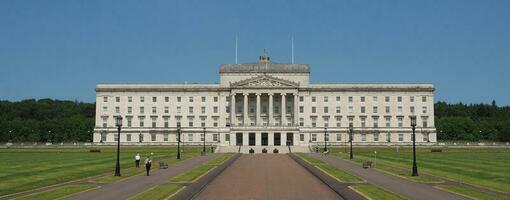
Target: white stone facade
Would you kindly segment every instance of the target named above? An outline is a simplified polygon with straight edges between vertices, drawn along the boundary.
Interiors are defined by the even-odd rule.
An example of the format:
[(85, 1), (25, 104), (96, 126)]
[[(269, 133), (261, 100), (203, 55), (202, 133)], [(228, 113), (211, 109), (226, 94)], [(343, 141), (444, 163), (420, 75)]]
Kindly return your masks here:
[[(117, 135), (115, 124), (115, 116), (121, 115), (124, 119), (120, 141), (124, 144), (145, 144), (176, 145), (177, 128), (180, 124), (182, 132), (181, 141), (187, 144), (202, 144), (204, 129), (206, 133), (206, 144), (211, 145), (250, 145), (263, 146), (324, 144), (325, 132), (328, 145), (345, 145), (349, 140), (349, 123), (353, 125), (353, 144), (358, 145), (371, 145), (408, 144), (412, 142), (410, 119), (411, 114), (417, 116), (416, 139), (417, 144), (425, 145), (436, 143), (436, 132), (434, 126), (434, 86), (430, 84), (315, 84), (309, 83), (310, 69), (308, 65), (272, 63), (266, 55), (262, 55), (258, 63), (222, 65), (220, 71), (220, 84), (98, 84), (96, 88), (96, 123), (93, 142), (108, 144), (115, 143)], [(282, 116), (282, 106), (285, 112)]]

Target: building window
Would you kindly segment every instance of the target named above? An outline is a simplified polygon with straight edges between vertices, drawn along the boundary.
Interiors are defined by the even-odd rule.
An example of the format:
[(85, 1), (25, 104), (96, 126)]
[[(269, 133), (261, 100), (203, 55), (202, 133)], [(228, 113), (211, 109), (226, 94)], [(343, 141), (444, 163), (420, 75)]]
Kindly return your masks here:
[(206, 127), (206, 125), (205, 121), (202, 121), (201, 123), (201, 127)]
[(429, 135), (430, 134), (426, 133), (421, 134), (423, 135), (423, 142), (430, 142), (429, 139)]
[(170, 107), (166, 106), (164, 108), (164, 113), (168, 113), (167, 114), (169, 113), (169, 108)]
[(304, 118), (299, 118), (299, 124), (302, 128), (304, 125)]
[(152, 107), (152, 114), (156, 114), (157, 110), (156, 107)]
[(401, 133), (399, 133), (398, 136), (398, 140), (399, 142), (403, 142), (404, 140), (403, 136), (404, 137), (405, 136)]
[(414, 96), (410, 96), (410, 102), (414, 102), (415, 101)]
[(361, 140), (362, 142), (366, 142), (367, 137), (366, 139), (366, 133), (362, 133), (361, 136)]
[(353, 111), (354, 113), (353, 106), (349, 106), (348, 108), (348, 112), (351, 113), (353, 113)]
[(303, 96), (299, 96), (299, 101), (302, 102), (304, 101), (304, 97)]
[(155, 133), (151, 133), (151, 141), (154, 142), (156, 141), (156, 134)]
[(353, 97), (351, 96), (348, 97), (348, 102), (351, 103), (353, 103)]
[(390, 97), (389, 96), (385, 96), (385, 102), (390, 102)]
[(225, 139), (228, 143), (230, 140), (230, 134), (226, 134), (225, 137)]
[(181, 97), (179, 95), (177, 98), (177, 102), (181, 102)]
[(360, 102), (365, 102), (365, 97), (363, 96), (360, 97)]
[(190, 106), (188, 111), (190, 111), (187, 113), (192, 114), (194, 113), (194, 107)]
[(301, 142), (305, 141), (304, 140), (304, 134), (300, 134), (300, 136), (299, 137)]
[(318, 141), (317, 140), (317, 135), (316, 134), (312, 134), (312, 136), (311, 140), (314, 142)]
[(152, 102), (157, 102), (157, 97), (152, 97)]
[(128, 102), (132, 102), (132, 97), (130, 95), (128, 98)]
[(218, 134), (213, 134), (213, 141), (217, 142), (218, 140)]
[(398, 106), (397, 108), (397, 112), (398, 114), (402, 114), (402, 106)]
[(126, 134), (126, 141), (131, 142), (131, 134)]
[(188, 142), (192, 142), (193, 140), (193, 134), (189, 133), (191, 134), (188, 134)]
[(398, 96), (397, 98), (397, 102), (402, 102), (402, 96)]
[(191, 95), (189, 98), (189, 102), (194, 102), (194, 99)]
[(323, 109), (324, 113), (328, 113), (329, 109), (328, 111), (328, 107), (323, 107)]
[(378, 142), (379, 140), (379, 133), (374, 133), (374, 142)]
[(169, 97), (167, 97), (169, 96), (165, 97), (165, 102), (169, 102)]
[(341, 113), (341, 107), (340, 106), (336, 106), (336, 113)]
[(201, 114), (205, 114), (206, 112), (206, 107), (202, 106), (201, 109)]
[(424, 106), (422, 108), (422, 113), (425, 114), (427, 113), (427, 108), (428, 107)]
[(206, 97), (204, 96), (201, 97), (201, 102), (206, 102)]
[(218, 127), (218, 118), (214, 118), (213, 121), (214, 119), (213, 124), (213, 126), (216, 127)]
[(127, 110), (128, 110), (128, 114), (132, 114), (132, 107), (128, 107)]
[(367, 118), (363, 117), (361, 119), (361, 127), (364, 128), (366, 127), (366, 119)]
[(378, 101), (378, 97), (377, 96), (373, 96), (373, 102), (377, 102)]
[(152, 121), (152, 128), (156, 128), (156, 122), (154, 118)]
[(106, 113), (108, 109), (107, 108), (106, 106), (103, 106), (103, 112), (105, 112)]
[(398, 126), (399, 128), (403, 127), (403, 118), (401, 117), (399, 117), (397, 118), (398, 122)]
[(177, 106), (176, 108), (176, 112), (177, 114), (181, 114), (181, 106)]
[(428, 127), (428, 118), (426, 117), (422, 117), (422, 124), (423, 126), (421, 127), (426, 128)]
[(216, 113), (214, 114), (218, 113), (218, 106), (214, 106), (213, 109), (213, 113)]
[(104, 117), (101, 119), (103, 120), (102, 127), (105, 128), (107, 127), (107, 119), (108, 118)]
[(376, 114), (378, 113), (378, 107), (377, 106), (373, 106), (373, 113)]
[(315, 118), (311, 118), (311, 123), (312, 127), (316, 127), (316, 118), (314, 117)]
[(427, 102), (427, 96), (422, 96), (422, 102)]
[(374, 128), (378, 128), (378, 117), (374, 117), (372, 118), (373, 122), (373, 126)]
[(168, 117), (165, 117), (164, 120), (164, 127), (167, 128), (169, 127)]
[(189, 122), (188, 126), (191, 127), (193, 127), (193, 121), (189, 121)]
[(353, 117), (349, 117), (348, 122), (349, 122), (349, 126), (354, 126), (354, 122), (353, 124), (354, 118)]
[(365, 106), (361, 106), (361, 113), (363, 113), (364, 115), (365, 111)]
[(341, 99), (340, 96), (337, 96), (336, 99), (337, 102), (340, 102)]
[(314, 106), (312, 106), (312, 113), (316, 113), (316, 107)]
[(119, 135), (118, 134), (114, 134), (114, 141), (116, 141), (116, 143), (119, 139)]
[(144, 102), (144, 97), (142, 95), (140, 98), (140, 102)]
[(127, 118), (127, 127), (130, 127), (128, 128), (132, 127), (132, 119), (131, 118)]
[(336, 141), (341, 141), (341, 134), (339, 133), (337, 134), (336, 135)]
[(410, 106), (410, 113), (413, 114), (415, 113), (415, 107), (414, 106)]
[(341, 117), (336, 117), (336, 127), (341, 127)]
[(115, 109), (115, 113), (119, 114), (120, 112), (120, 107), (116, 106)]
[(116, 97), (116, 102), (120, 102), (120, 97)]
[(218, 102), (218, 97), (216, 95), (214, 98), (213, 96), (213, 101), (216, 102)]
[(205, 139), (205, 136), (203, 132), (201, 135), (200, 133), (200, 141), (202, 141), (202, 143)]
[(386, 135), (386, 140), (387, 142), (391, 142), (391, 135), (392, 134), (388, 133)]
[(166, 143), (169, 139), (169, 135), (170, 134), (166, 133), (164, 135), (164, 140)]
[(301, 106), (299, 108), (299, 113), (304, 113), (304, 108), (305, 107)]
[(139, 118), (139, 127), (144, 127), (144, 119), (143, 118)]
[(324, 99), (323, 97), (324, 102), (328, 102), (328, 96), (324, 96)]
[(140, 107), (139, 111), (140, 109), (140, 114), (144, 114), (144, 107), (142, 107), (144, 106)]
[(385, 106), (385, 113), (388, 114), (390, 113), (390, 106)]
[(391, 118), (389, 117), (387, 117), (385, 118), (386, 122), (386, 127), (389, 127), (387, 128), (391, 127)]
[(312, 96), (312, 102), (316, 102), (316, 97), (314, 96)]
[(108, 102), (108, 97), (106, 96), (103, 97), (103, 102)]

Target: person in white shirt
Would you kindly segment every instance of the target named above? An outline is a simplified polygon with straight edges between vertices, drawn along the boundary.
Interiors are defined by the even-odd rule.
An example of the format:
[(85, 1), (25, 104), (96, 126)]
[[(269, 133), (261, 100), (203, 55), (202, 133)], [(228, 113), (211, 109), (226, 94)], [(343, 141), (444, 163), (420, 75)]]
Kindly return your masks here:
[(140, 158), (141, 160), (140, 155), (138, 152), (135, 157), (135, 167), (138, 168), (140, 167)]

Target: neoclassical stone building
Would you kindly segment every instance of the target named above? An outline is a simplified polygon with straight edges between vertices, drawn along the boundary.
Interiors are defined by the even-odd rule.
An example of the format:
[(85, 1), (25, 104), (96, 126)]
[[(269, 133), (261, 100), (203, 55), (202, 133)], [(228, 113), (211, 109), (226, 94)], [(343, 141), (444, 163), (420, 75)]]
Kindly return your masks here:
[(182, 131), (181, 141), (187, 144), (202, 144), (205, 135), (206, 143), (223, 146), (270, 146), (323, 144), (325, 139), (329, 145), (345, 145), (349, 139), (349, 124), (353, 125), (353, 144), (360, 145), (409, 144), (412, 142), (410, 116), (417, 116), (416, 141), (420, 145), (436, 143), (436, 132), (434, 126), (434, 86), (430, 84), (348, 84), (344, 83), (316, 84), (309, 83), (310, 67), (305, 64), (287, 64), (271, 62), (265, 52), (256, 63), (236, 64), (225, 64), (220, 67), (220, 84), (98, 84), (96, 88), (96, 125), (94, 135), (94, 143), (112, 144), (117, 140), (115, 116), (123, 116), (123, 126), (120, 141), (124, 144), (142, 144), (175, 145), (177, 140), (177, 130), (180, 126)]

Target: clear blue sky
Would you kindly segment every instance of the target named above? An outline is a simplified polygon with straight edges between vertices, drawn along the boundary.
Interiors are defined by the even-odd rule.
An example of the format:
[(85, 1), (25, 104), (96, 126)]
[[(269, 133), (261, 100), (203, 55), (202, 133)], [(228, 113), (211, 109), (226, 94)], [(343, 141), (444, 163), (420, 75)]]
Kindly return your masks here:
[(510, 0), (468, 0), (386, 1), (381, 0), (365, 1), (311, 1), (307, 0), (255, 1), (171, 1), (49, 0), (45, 1), (21, 0), (2, 0), (0, 6), (0, 100), (18, 100), (28, 98), (55, 98), (93, 102), (95, 98), (94, 88), (97, 83), (174, 83), (191, 82), (214, 83), (219, 81), (219, 64), (235, 62), (235, 36), (239, 34), (239, 62), (254, 62), (265, 47), (274, 62), (291, 62), (291, 35), (295, 38), (295, 62), (311, 64), (311, 82), (369, 83), (420, 82), (433, 83), (436, 87), (436, 100), (471, 103), (497, 101), (499, 105), (510, 105)]

